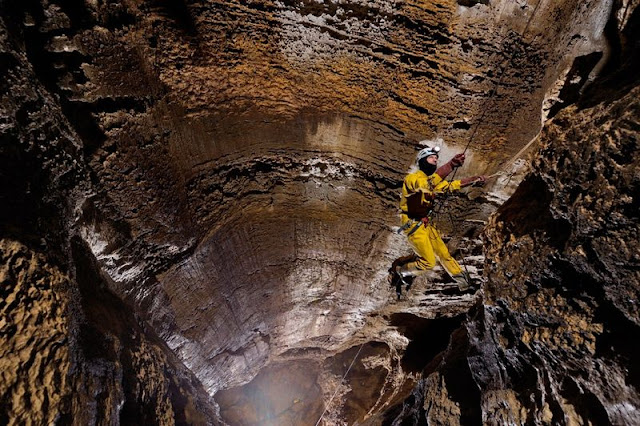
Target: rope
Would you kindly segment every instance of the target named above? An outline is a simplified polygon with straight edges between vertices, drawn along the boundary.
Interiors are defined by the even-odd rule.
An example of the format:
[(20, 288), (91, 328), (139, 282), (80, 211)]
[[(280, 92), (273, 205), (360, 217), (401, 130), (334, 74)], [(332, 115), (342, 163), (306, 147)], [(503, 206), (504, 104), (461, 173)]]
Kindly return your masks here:
[[(517, 54), (517, 50), (514, 49), (514, 51), (509, 60), (507, 66), (503, 67), (498, 80), (491, 92), (487, 100), (487, 102), (491, 101), (498, 90), (503, 80), (506, 71), (511, 65)], [(440, 199), (440, 203), (432, 209), (434, 217), (438, 214), (442, 205), (445, 203), (451, 191), (451, 183), (454, 179), (458, 171), (458, 167), (455, 167), (447, 188), (444, 192), (444, 197)], [(490, 108), (488, 107), (484, 109), (471, 134), (464, 149), (463, 154), (465, 154), (472, 142), (478, 129), (486, 116), (487, 112)], [(537, 11), (543, 0), (538, 0), (532, 12), (522, 33), (521, 37), (523, 40)], [(509, 32), (503, 37), (500, 45), (504, 44)], [(433, 200), (435, 205), (437, 200)]]
[(351, 369), (360, 353), (365, 343), (366, 342), (363, 342), (357, 352), (347, 370), (343, 376), (336, 389), (334, 393), (327, 404), (326, 403), (325, 408), (318, 420), (315, 424), (315, 426), (318, 426), (323, 417), (327, 411), (328, 408), (339, 390), (339, 387), (342, 383)]

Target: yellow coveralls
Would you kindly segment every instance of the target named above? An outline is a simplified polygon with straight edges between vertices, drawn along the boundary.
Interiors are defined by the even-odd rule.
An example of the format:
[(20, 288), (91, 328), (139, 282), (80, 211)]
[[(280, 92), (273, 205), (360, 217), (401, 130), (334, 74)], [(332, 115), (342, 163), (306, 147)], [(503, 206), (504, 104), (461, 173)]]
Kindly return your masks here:
[(420, 203), (423, 207), (429, 208), (436, 194), (446, 191), (456, 191), (461, 189), (461, 180), (456, 180), (449, 182), (443, 180), (438, 174), (427, 176), (423, 171), (419, 170), (406, 176), (403, 184), (400, 205), (402, 212), (401, 217), (402, 225), (405, 226), (409, 221), (413, 222), (403, 230), (419, 259), (406, 265), (407, 269), (426, 270), (431, 269), (436, 265), (436, 257), (451, 276), (462, 274), (462, 270), (459, 264), (450, 254), (434, 224), (430, 222), (426, 225), (420, 225), (412, 234), (408, 235), (420, 221), (419, 217), (410, 217), (408, 213), (408, 203), (407, 199), (413, 194), (419, 193)]

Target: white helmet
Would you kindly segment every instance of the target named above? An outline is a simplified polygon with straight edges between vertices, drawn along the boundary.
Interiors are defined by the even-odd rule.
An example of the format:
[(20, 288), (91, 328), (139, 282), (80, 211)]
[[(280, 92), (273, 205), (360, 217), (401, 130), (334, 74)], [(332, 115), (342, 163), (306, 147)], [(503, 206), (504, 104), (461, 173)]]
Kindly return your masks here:
[(418, 152), (416, 160), (417, 164), (418, 163), (423, 159), (429, 157), (427, 156), (434, 155), (439, 156), (440, 147), (438, 146), (431, 147), (427, 146)]

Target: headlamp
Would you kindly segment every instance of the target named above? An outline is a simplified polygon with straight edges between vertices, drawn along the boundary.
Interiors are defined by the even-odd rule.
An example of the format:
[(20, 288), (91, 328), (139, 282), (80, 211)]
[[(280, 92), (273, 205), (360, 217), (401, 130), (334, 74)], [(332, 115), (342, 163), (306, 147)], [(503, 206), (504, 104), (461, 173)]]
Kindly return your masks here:
[(438, 156), (440, 151), (440, 147), (438, 146), (431, 147), (427, 146), (418, 152), (416, 161), (419, 162), (423, 159), (431, 155), (435, 155)]

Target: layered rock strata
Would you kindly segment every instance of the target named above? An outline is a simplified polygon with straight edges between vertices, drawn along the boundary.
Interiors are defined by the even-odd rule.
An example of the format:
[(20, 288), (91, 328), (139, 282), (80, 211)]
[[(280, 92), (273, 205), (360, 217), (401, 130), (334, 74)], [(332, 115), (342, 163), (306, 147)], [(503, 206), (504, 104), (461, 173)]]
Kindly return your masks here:
[[(554, 115), (577, 97), (611, 53), (604, 36), (611, 9), (625, 21), (636, 2), (529, 2), (192, 2), (70, 2), (62, 0), (3, 4), (0, 31), (2, 66), (2, 200), (10, 208), (2, 210), (4, 321), (7, 366), (19, 368), (3, 377), (3, 394), (12, 401), (3, 416), (19, 423), (29, 417), (29, 403), (43, 408), (41, 421), (197, 423), (312, 422), (327, 407), (325, 423), (387, 422), (404, 413), (419, 421), (459, 417), (463, 423), (481, 418), (480, 394), (460, 395), (478, 377), (466, 366), (460, 348), (474, 348), (475, 333), (457, 329), (480, 294), (457, 294), (438, 272), (411, 292), (409, 299), (388, 307), (394, 296), (384, 280), (389, 262), (409, 250), (395, 230), (398, 187), (422, 137), (445, 136), (443, 158), (463, 149), (474, 134), (463, 175), (487, 171), (511, 162), (539, 130), (542, 115)], [(465, 225), (457, 227), (442, 217), (441, 228), (454, 234), (453, 243), (478, 235), (479, 226), (507, 193), (498, 182), (491, 196), (471, 195), (472, 200), (450, 200), (448, 209)], [(400, 403), (410, 394), (416, 403), (424, 389), (434, 399), (433, 410)], [(344, 383), (340, 378), (357, 352), (362, 355)], [(53, 361), (30, 361), (41, 348)], [(437, 368), (448, 345), (446, 365)], [(273, 385), (281, 392), (264, 398)]]
[(0, 162), (3, 203), (0, 242), (0, 365), (1, 423), (6, 424), (173, 424), (177, 423), (214, 424), (217, 420), (212, 400), (195, 377), (130, 307), (108, 290), (101, 268), (77, 231), (73, 229), (74, 202), (83, 196), (90, 186), (79, 138), (65, 118), (54, 98), (38, 81), (18, 39), (12, 37), (0, 22), (0, 49), (4, 74), (0, 116), (2, 140)]
[(545, 128), (540, 139), (540, 150), (530, 172), (510, 199), (497, 210), (485, 232), (487, 261), (482, 303), (474, 308), (464, 328), (455, 333), (435, 373), (420, 381), (411, 398), (389, 413), (391, 421), (414, 419), (436, 422), (445, 417), (449, 424), (635, 424), (639, 422), (638, 372), (635, 363), (640, 320), (637, 301), (640, 289), (638, 211), (640, 105), (638, 83), (638, 25), (640, 15), (637, 10), (619, 23), (620, 49), (612, 60), (615, 66), (587, 91), (580, 103), (562, 111)]

